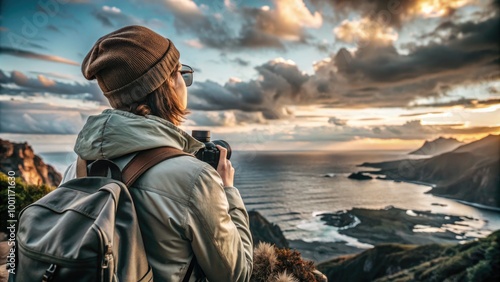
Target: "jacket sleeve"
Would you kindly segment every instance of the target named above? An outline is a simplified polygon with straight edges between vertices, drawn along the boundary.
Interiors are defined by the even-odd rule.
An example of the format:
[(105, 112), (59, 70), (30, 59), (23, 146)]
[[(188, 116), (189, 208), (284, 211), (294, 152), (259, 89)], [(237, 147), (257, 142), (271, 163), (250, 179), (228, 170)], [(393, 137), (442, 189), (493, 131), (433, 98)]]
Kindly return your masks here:
[(199, 176), (195, 181), (190, 199), (186, 224), (187, 236), (191, 241), (191, 245), (195, 256), (198, 263), (203, 270), (209, 281), (249, 281), (252, 273), (253, 263), (253, 244), (249, 224), (248, 215), (239, 192), (235, 187), (223, 187), (222, 181), (219, 175), (212, 167), (207, 165), (201, 171)]

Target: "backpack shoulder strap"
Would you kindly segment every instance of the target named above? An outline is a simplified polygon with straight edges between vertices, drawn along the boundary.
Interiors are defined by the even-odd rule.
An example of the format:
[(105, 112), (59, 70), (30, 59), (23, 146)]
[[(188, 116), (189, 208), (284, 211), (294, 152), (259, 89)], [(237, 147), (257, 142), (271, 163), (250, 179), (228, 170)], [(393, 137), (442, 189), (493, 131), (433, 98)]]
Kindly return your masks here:
[(76, 177), (78, 178), (85, 177), (88, 175), (87, 166), (87, 161), (82, 159), (79, 155), (77, 158), (76, 169)]
[[(148, 149), (150, 150), (141, 151), (125, 166), (122, 172), (123, 181), (126, 185), (128, 187), (147, 170), (157, 164), (164, 160), (181, 156), (185, 155), (194, 157), (194, 155), (186, 153), (178, 149), (171, 147), (157, 147), (159, 148)], [(190, 263), (183, 280), (181, 281), (185, 282), (189, 281), (191, 275), (194, 268), (196, 262), (196, 258), (194, 256)]]
[(160, 147), (141, 151), (135, 155), (133, 159), (126, 165), (122, 171), (123, 182), (125, 183), (128, 188), (131, 185), (146, 171), (150, 168), (159, 163), (165, 160), (185, 155), (195, 157), (191, 154), (189, 154), (179, 149), (171, 147)]
[[(131, 161), (126, 165), (122, 171), (123, 182), (124, 182), (128, 188), (138, 178), (146, 171), (153, 166), (164, 160), (185, 155), (190, 156), (194, 155), (186, 153), (179, 149), (165, 146), (166, 147), (159, 147), (141, 151), (137, 153)], [(77, 178), (88, 176), (88, 171), (87, 166), (90, 161), (84, 160), (78, 156), (76, 166), (76, 172)]]

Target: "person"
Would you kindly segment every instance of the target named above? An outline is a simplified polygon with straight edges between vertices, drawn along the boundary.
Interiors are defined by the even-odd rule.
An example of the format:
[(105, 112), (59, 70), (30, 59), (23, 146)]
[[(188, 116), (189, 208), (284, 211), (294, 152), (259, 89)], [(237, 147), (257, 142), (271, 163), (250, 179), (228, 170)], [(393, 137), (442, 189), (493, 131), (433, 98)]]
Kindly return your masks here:
[[(183, 156), (161, 162), (146, 172), (129, 189), (133, 199), (149, 262), (153, 270), (154, 281), (182, 281), (192, 259), (196, 262), (189, 281), (250, 281), (253, 263), (253, 246), (248, 215), (238, 189), (234, 187), (234, 168), (226, 158), (227, 150), (218, 145), (221, 155), (217, 170), (208, 164), (190, 156)], [(192, 154), (205, 146), (178, 127), (187, 115), (187, 88), (192, 82), (193, 69), (179, 63), (180, 55), (172, 41), (145, 27), (139, 26), (127, 26), (101, 37), (85, 57), (81, 66), (83, 75), (89, 80), (96, 79), (100, 88), (112, 107), (104, 110), (98, 115), (89, 116), (77, 138), (74, 149), (75, 153), (84, 160), (111, 159), (122, 169), (138, 151), (163, 146), (171, 146)], [(76, 161), (65, 172), (62, 183), (76, 177)]]

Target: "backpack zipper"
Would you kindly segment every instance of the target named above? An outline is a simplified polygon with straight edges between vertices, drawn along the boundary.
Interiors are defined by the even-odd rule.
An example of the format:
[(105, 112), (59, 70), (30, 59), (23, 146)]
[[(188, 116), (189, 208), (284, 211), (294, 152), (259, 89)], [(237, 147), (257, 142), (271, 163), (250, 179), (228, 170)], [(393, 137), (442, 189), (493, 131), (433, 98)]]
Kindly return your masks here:
[(54, 274), (57, 268), (57, 265), (53, 264), (51, 264), (47, 270), (46, 269), (45, 273), (42, 278), (42, 282), (48, 282), (53, 280)]
[(83, 259), (67, 259), (36, 252), (31, 250), (25, 246), (22, 242), (18, 241), (19, 249), (23, 254), (32, 259), (42, 261), (48, 263), (53, 263), (59, 266), (74, 267), (95, 267), (95, 263), (98, 258), (94, 257)]
[(102, 257), (101, 264), (101, 281), (109, 281), (110, 273), (114, 273), (114, 269), (109, 269), (112, 267), (114, 268), (113, 259), (114, 261), (113, 254), (113, 248), (112, 244), (113, 243), (108, 240), (106, 235), (99, 226), (94, 224), (93, 227), (99, 235), (101, 242)]

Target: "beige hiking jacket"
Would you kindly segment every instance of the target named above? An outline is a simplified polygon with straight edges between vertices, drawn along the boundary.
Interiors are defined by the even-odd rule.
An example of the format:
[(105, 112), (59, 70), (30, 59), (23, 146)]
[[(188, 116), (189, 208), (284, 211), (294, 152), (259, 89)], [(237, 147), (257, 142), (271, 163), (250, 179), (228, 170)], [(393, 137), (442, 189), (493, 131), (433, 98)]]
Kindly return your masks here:
[[(181, 281), (194, 254), (197, 262), (190, 281), (203, 281), (205, 277), (211, 282), (234, 281), (249, 281), (252, 271), (253, 250), (248, 215), (238, 190), (234, 187), (224, 187), (219, 174), (209, 165), (193, 157), (182, 156), (159, 163), (141, 176), (130, 189), (136, 208), (149, 262), (153, 269), (154, 281)], [(189, 153), (193, 153), (205, 146), (171, 123), (158, 117), (149, 115), (145, 117), (114, 109), (106, 109), (101, 114), (89, 117), (78, 137), (74, 148), (76, 153), (84, 159), (89, 160), (104, 158), (113, 159), (122, 169), (137, 151), (163, 146), (175, 147)], [(66, 170), (62, 183), (76, 177), (76, 161)]]

